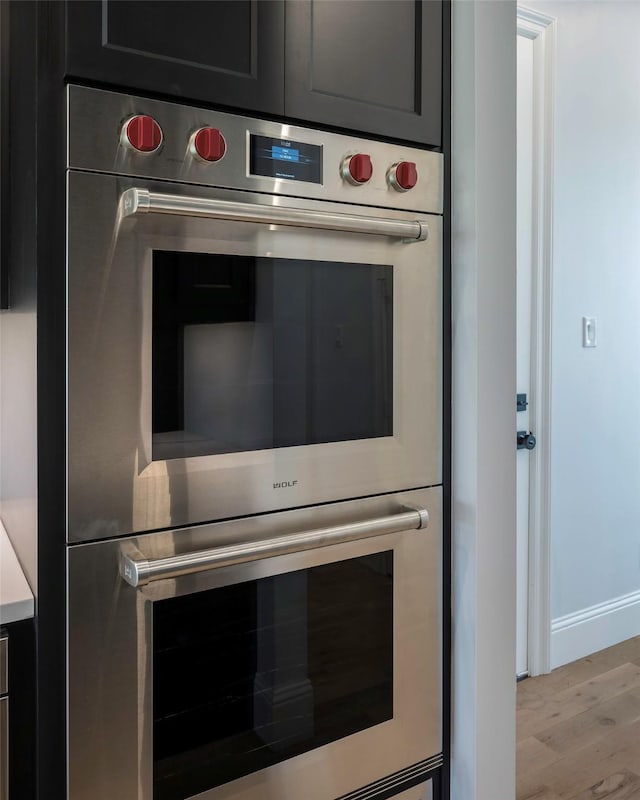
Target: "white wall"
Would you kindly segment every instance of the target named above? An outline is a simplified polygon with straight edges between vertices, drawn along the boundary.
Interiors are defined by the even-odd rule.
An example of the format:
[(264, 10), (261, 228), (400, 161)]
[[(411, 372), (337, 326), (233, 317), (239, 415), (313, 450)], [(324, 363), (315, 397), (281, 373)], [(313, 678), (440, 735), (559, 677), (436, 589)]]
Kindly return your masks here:
[(512, 800), (515, 796), (515, 401), (516, 115), (516, 3), (492, 0), (475, 3), (457, 0), (452, 3), (453, 54), (453, 193), (453, 621), (452, 800)]
[[(553, 243), (551, 525), (552, 667), (640, 633), (640, 427), (635, 420), (640, 399), (640, 122), (640, 2), (554, 2), (525, 0), (525, 5), (557, 18)], [(581, 347), (581, 316), (597, 316), (598, 344), (596, 350)]]
[(0, 515), (34, 595), (37, 589), (37, 538), (36, 393), (36, 332), (35, 301), (28, 297), (16, 285), (13, 295), (13, 306), (11, 310), (0, 312)]
[[(10, 236), (10, 289), (11, 309), (0, 311), (0, 516), (35, 596), (37, 588), (37, 528), (36, 361), (37, 357), (36, 336), (35, 206), (29, 199), (35, 183), (35, 131), (26, 124), (22, 135), (11, 141), (11, 156), (17, 163), (30, 165), (11, 183), (8, 201), (9, 207), (19, 209), (19, 213), (10, 217), (11, 226), (19, 221), (23, 231), (31, 226), (33, 236)], [(29, 112), (21, 89), (35, 79), (36, 61), (34, 48), (27, 58), (21, 60), (20, 80), (12, 81), (8, 100), (9, 118), (23, 120)]]

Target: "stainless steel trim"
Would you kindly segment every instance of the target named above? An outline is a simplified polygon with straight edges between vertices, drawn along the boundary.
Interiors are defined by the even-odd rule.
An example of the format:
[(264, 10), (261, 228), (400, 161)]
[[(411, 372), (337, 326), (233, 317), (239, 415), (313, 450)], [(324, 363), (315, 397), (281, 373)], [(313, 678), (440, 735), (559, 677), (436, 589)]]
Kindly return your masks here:
[[(362, 788), (341, 797), (337, 800), (374, 800), (380, 793), (402, 788), (402, 785), (419, 777), (426, 776), (444, 764), (443, 754), (441, 753), (404, 769)], [(426, 790), (430, 781), (413, 789), (414, 795), (422, 788)], [(410, 793), (398, 795), (398, 799), (408, 797)]]
[(425, 528), (428, 523), (428, 512), (424, 509), (417, 509), (349, 524), (325, 528), (243, 544), (219, 547), (152, 560), (135, 558), (123, 551), (120, 562), (120, 573), (124, 580), (133, 587), (141, 586), (153, 581), (167, 579), (276, 556), (288, 555), (292, 553), (404, 531)]
[(420, 221), (406, 221), (349, 214), (337, 214), (320, 211), (259, 205), (207, 198), (158, 193), (134, 187), (122, 193), (122, 216), (126, 217), (142, 213), (151, 213), (272, 224), (283, 224), (288, 226), (391, 236), (402, 239), (407, 243), (426, 240), (429, 232), (428, 224)]
[(8, 637), (0, 638), (0, 695), (6, 694), (8, 691)]
[[(421, 784), (414, 785), (412, 788), (403, 791), (399, 794), (394, 794), (392, 800), (434, 800), (433, 787), (433, 780), (429, 778), (429, 780)], [(382, 795), (378, 795), (379, 798)]]
[(4, 697), (0, 699), (0, 800), (9, 800), (9, 731), (8, 727), (9, 715), (9, 697)]

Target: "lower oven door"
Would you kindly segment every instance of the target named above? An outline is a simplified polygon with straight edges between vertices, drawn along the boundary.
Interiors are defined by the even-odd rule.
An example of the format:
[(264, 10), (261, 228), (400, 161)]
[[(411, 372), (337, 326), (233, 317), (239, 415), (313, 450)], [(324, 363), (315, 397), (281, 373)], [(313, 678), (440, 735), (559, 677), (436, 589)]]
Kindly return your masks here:
[(369, 798), (414, 785), (442, 762), (441, 490), (431, 489), (104, 543), (76, 545), (69, 549), (69, 800), (188, 800), (332, 800), (349, 796), (366, 786)]

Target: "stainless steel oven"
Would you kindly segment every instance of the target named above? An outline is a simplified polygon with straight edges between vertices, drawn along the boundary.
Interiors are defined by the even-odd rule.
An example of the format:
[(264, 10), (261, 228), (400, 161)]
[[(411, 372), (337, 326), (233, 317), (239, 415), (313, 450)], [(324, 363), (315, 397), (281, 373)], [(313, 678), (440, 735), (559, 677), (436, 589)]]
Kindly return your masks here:
[(441, 430), (442, 156), (436, 153), (74, 86), (68, 89), (68, 800), (370, 800), (399, 794), (405, 800), (430, 800), (434, 773), (442, 763), (442, 563)]
[(442, 158), (441, 154), (78, 87), (69, 88), (68, 270), (68, 541), (94, 540), (440, 484), (441, 480), (441, 269)]
[(69, 800), (123, 800), (363, 800), (407, 791), (407, 800), (431, 798), (430, 777), (442, 762), (441, 489), (432, 488), (102, 542), (78, 544), (69, 548)]

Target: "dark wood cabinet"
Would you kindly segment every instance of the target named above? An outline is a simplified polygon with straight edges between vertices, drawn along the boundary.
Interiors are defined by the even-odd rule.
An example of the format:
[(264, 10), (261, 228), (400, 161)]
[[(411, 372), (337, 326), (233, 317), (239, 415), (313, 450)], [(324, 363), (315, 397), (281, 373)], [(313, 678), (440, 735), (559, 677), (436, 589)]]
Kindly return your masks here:
[(134, 91), (149, 91), (179, 98), (280, 115), (284, 113), (284, 5), (282, 0), (216, 0), (212, 2), (197, 0), (72, 0), (66, 4), (66, 26), (67, 30), (66, 71), (68, 76), (128, 88)]
[(66, 59), (68, 77), (143, 92), (152, 92), (185, 100), (229, 107), (251, 113), (260, 113), (382, 137), (409, 141), (437, 148), (442, 144), (442, 104), (443, 2), (439, 0), (171, 0), (71, 0), (66, 5), (67, 46)]
[(285, 109), (287, 116), (302, 120), (315, 121), (383, 137), (396, 138), (439, 147), (442, 141), (442, 4), (439, 0), (349, 0), (343, 3), (332, 0), (295, 0), (286, 5), (286, 58)]
[(35, 707), (36, 690), (35, 675), (35, 639), (34, 620), (30, 618), (8, 624), (0, 630), (0, 798), (14, 800), (35, 800)]

